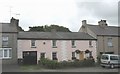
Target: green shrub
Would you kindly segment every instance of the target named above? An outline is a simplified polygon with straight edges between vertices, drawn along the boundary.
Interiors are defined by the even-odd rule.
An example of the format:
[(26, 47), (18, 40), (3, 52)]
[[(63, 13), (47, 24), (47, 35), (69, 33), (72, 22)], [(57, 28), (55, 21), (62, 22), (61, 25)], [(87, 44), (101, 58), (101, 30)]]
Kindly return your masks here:
[(58, 62), (53, 60), (45, 59), (41, 59), (39, 62), (40, 65), (46, 68), (54, 69), (61, 68), (74, 67), (83, 67), (94, 66), (95, 63), (94, 60), (90, 59), (83, 60), (77, 61), (79, 60), (73, 61), (66, 61)]
[(46, 58), (42, 58), (39, 62), (40, 65), (46, 68), (48, 68), (55, 69), (60, 67), (60, 66), (59, 62), (52, 60), (50, 60)]

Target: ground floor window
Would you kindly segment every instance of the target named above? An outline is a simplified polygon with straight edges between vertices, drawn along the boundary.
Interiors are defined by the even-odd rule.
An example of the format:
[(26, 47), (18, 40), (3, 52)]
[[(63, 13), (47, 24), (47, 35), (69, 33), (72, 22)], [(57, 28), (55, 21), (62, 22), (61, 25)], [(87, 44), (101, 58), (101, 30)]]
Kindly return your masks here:
[(72, 60), (75, 60), (76, 59), (75, 54), (75, 52), (72, 52)]
[(45, 53), (40, 53), (40, 58), (42, 58), (40, 59), (45, 58)]
[(3, 59), (11, 58), (12, 56), (12, 48), (0, 48), (0, 58)]
[(86, 50), (85, 53), (86, 58), (93, 58), (92, 53), (92, 51)]
[(57, 60), (57, 52), (52, 52), (52, 60)]

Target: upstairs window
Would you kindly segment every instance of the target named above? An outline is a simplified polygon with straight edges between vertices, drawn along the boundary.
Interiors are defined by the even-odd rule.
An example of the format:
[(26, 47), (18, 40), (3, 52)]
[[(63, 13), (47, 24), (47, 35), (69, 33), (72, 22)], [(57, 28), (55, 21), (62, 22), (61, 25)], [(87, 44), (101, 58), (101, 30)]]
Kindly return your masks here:
[(72, 47), (73, 48), (77, 47), (76, 46), (75, 43), (75, 40), (73, 40), (71, 41)]
[(9, 37), (6, 36), (2, 37), (2, 47), (8, 47), (8, 38)]
[(57, 48), (56, 42), (58, 42), (56, 40), (52, 40), (52, 46), (53, 48)]
[(89, 47), (93, 47), (92, 42), (92, 40), (89, 40)]
[(36, 43), (35, 45), (36, 40), (31, 40), (31, 47), (36, 47)]
[(111, 47), (113, 46), (112, 42), (112, 38), (108, 38), (108, 46)]

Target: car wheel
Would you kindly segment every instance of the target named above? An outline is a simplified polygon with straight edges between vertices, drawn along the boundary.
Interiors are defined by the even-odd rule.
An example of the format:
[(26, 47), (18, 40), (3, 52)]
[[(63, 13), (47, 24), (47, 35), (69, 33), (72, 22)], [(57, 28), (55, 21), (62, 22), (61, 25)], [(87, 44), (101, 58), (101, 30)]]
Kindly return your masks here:
[(110, 68), (112, 68), (113, 70), (114, 66), (113, 63), (112, 65), (111, 63)]

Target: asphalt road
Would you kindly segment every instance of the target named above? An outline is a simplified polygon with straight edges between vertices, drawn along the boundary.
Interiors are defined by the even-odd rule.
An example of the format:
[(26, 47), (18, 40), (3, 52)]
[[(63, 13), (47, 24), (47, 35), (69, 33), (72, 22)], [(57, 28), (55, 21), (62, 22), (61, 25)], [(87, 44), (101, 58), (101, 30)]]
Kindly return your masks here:
[(120, 68), (111, 69), (109, 68), (103, 68), (99, 66), (93, 67), (87, 67), (77, 68), (63, 69), (36, 69), (32, 70), (34, 69), (28, 70), (22, 70), (19, 66), (13, 65), (11, 66), (7, 66), (2, 68), (4, 69), (1, 71), (6, 72), (118, 72)]

